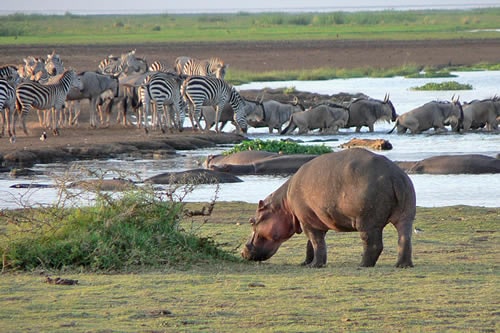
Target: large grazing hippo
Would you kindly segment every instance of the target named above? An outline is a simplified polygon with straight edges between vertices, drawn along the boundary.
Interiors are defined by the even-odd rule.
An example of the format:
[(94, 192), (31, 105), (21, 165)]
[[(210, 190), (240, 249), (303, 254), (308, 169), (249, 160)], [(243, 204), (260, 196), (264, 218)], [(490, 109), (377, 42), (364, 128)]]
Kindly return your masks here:
[(262, 261), (268, 259), (274, 255), (282, 243), (294, 235), (303, 231), (308, 238), (305, 265), (312, 267), (323, 267), (327, 261), (327, 251), (325, 236), (328, 230), (346, 232), (359, 231), (364, 247), (361, 266), (366, 267), (374, 266), (383, 249), (383, 228), (390, 222), (396, 227), (398, 234), (398, 254), (397, 267), (413, 267), (411, 238), (416, 210), (416, 198), (413, 185), (408, 175), (386, 157), (375, 154), (362, 148), (354, 148), (320, 156), (305, 164), (279, 188), (264, 200), (259, 202), (255, 217), (250, 219), (253, 231), (242, 252), (242, 256), (249, 260)]
[(473, 174), (496, 173), (500, 173), (500, 159), (484, 155), (476, 154), (465, 154), (463, 155), (449, 155), (435, 156), (421, 160), (421, 161), (396, 162), (402, 169), (409, 173), (426, 174)]

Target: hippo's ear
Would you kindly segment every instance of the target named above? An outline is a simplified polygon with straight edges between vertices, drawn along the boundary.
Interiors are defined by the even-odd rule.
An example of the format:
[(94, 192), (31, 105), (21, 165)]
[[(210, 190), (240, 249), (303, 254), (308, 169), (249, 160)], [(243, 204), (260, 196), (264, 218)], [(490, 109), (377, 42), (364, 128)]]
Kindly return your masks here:
[(259, 200), (258, 207), (259, 210), (264, 208), (265, 206), (265, 204), (263, 200)]

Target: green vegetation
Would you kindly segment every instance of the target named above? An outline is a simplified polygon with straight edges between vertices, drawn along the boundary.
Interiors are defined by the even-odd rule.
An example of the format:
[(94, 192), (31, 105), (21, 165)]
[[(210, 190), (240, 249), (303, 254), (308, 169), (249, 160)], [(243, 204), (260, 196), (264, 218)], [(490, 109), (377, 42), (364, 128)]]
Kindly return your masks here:
[(55, 207), (10, 211), (5, 214), (11, 222), (5, 230), (0, 229), (0, 253), (9, 268), (15, 270), (32, 270), (38, 267), (46, 269), (67, 269), (89, 271), (129, 271), (143, 267), (149, 268), (174, 266), (181, 267), (212, 260), (235, 260), (234, 256), (218, 249), (216, 244), (210, 238), (198, 237), (193, 230), (182, 229), (179, 224), (184, 212), (184, 203), (172, 199), (172, 194), (166, 196), (166, 200), (149, 188), (145, 187), (128, 192), (118, 198), (114, 198), (103, 192), (97, 191), (97, 202), (95, 206), (68, 209), (63, 207)]
[(411, 88), (412, 90), (427, 91), (449, 90), (471, 90), (473, 89), (472, 85), (468, 84), (462, 84), (455, 81), (445, 81), (447, 82), (435, 83), (427, 83), (421, 86)]
[(353, 12), (301, 13), (279, 13), (191, 14), (119, 15), (74, 15), (70, 13), (63, 15), (27, 15), (20, 13), (3, 16), (0, 25), (0, 45), (43, 44), (85, 44), (104, 43), (109, 44), (155, 42), (263, 40), (357, 39), (447, 39), (470, 38), (498, 38), (498, 33), (490, 30), (498, 27), (498, 19), (500, 8), (483, 8), (467, 10), (440, 10)]
[[(263, 263), (215, 261), (193, 265), (189, 270), (173, 268), (169, 266), (123, 274), (92, 274), (75, 271), (35, 270), (31, 272), (0, 275), (0, 321), (4, 332), (32, 331), (51, 332), (142, 332), (322, 332), (331, 330), (345, 332), (498, 332), (498, 246), (500, 239), (497, 231), (500, 209), (461, 206), (438, 208), (418, 208), (415, 226), (424, 231), (413, 236), (415, 268), (402, 270), (393, 267), (397, 256), (397, 232), (389, 225), (384, 232), (384, 250), (375, 268), (359, 268), (361, 245), (358, 233), (328, 233), (327, 240), (329, 251), (328, 265), (320, 270), (299, 266), (305, 256), (306, 236), (296, 235), (282, 245), (274, 257)], [(252, 231), (247, 219), (254, 214), (257, 205), (238, 202), (217, 202), (212, 215), (180, 220), (180, 228), (196, 228), (201, 236), (214, 239), (224, 250), (236, 254)], [(80, 284), (73, 286), (50, 285), (44, 282), (47, 275), (78, 280)], [(186, 204), (186, 209), (199, 210), (202, 204)]]
[(294, 142), (290, 141), (276, 140), (264, 140), (256, 139), (254, 140), (246, 140), (223, 153), (225, 155), (229, 155), (237, 152), (251, 150), (257, 150), (273, 152), (285, 154), (309, 154), (318, 155), (326, 153), (332, 152), (332, 148), (324, 145), (304, 145)]

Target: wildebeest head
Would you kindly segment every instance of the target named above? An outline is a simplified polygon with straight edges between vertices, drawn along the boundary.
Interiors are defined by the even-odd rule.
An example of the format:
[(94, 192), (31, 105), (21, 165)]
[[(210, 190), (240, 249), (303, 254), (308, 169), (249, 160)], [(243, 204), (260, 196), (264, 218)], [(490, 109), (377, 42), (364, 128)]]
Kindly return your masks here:
[(255, 217), (249, 219), (253, 229), (252, 233), (241, 253), (243, 257), (248, 260), (259, 261), (264, 261), (272, 257), (277, 251), (282, 243), (286, 241), (296, 233), (300, 233), (301, 229), (297, 220), (288, 212), (282, 209), (273, 207), (272, 203), (267, 203), (261, 200), (258, 205)]
[(451, 106), (451, 110), (449, 119), (451, 124), (454, 131), (458, 132), (461, 130), (459, 129), (463, 127), (463, 120), (464, 118), (463, 109), (458, 97), (452, 97)]
[(385, 98), (384, 99), (383, 103), (387, 105), (387, 107), (389, 107), (391, 111), (391, 119), (393, 122), (396, 121), (396, 120), (398, 116), (396, 112), (395, 108), (389, 98), (389, 94), (386, 94)]

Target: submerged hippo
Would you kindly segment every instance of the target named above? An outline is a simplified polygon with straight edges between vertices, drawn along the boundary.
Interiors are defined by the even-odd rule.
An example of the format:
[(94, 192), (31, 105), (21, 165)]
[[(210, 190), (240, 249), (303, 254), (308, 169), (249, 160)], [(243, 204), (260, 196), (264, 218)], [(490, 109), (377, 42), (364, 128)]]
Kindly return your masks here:
[(420, 161), (406, 162), (396, 162), (402, 169), (409, 173), (426, 174), (471, 174), (500, 173), (500, 159), (484, 155), (476, 154), (466, 154), (462, 155), (445, 155), (429, 157)]
[(275, 254), (282, 243), (294, 235), (303, 231), (308, 238), (305, 260), (303, 264), (312, 267), (323, 267), (327, 260), (327, 251), (325, 236), (328, 230), (346, 232), (359, 231), (364, 247), (361, 266), (370, 267), (375, 265), (383, 249), (382, 237), (383, 229), (390, 222), (396, 227), (398, 234), (398, 254), (397, 267), (413, 267), (411, 238), (416, 210), (416, 198), (413, 185), (408, 175), (386, 157), (378, 155), (361, 148), (353, 148), (347, 150), (322, 155), (305, 164), (277, 190), (259, 202), (255, 217), (250, 219), (253, 231), (242, 252), (244, 258), (257, 261), (267, 260)]

